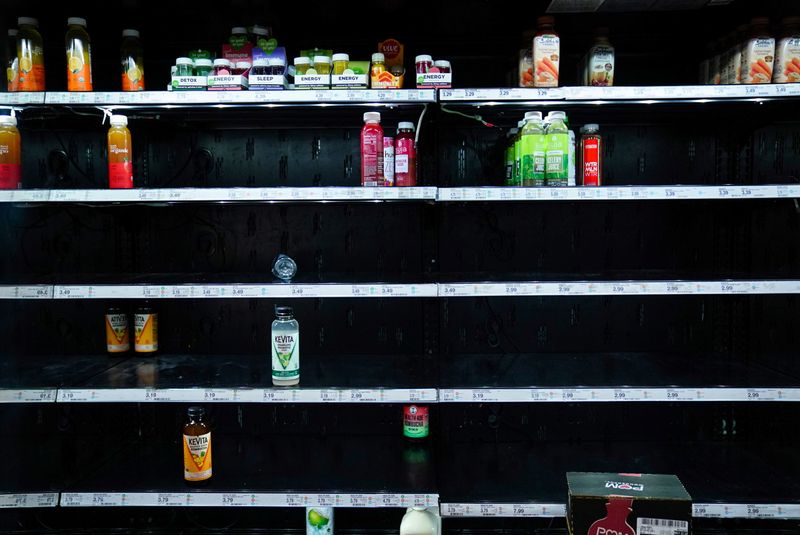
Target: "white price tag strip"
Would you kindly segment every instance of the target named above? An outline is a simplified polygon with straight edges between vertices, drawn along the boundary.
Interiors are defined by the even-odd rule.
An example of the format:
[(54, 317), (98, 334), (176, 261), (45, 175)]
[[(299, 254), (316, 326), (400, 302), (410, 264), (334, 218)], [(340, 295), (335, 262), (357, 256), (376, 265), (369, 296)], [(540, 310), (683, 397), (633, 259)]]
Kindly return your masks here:
[(19, 105), (30, 105), (45, 104), (45, 92), (4, 92), (0, 94), (0, 104), (12, 106)]
[(495, 88), (483, 89), (477, 88), (471, 89), (439, 89), (439, 102), (487, 101), (524, 101), (547, 100), (562, 100), (565, 95), (564, 88)]
[(125, 507), (157, 506), (178, 507), (293, 507), (319, 506), (376, 508), (385, 507), (400, 507), (404, 508), (414, 506), (433, 507), (438, 505), (439, 494), (349, 494), (329, 493), (325, 494), (309, 493), (242, 493), (183, 492), (179, 493), (61, 493), (61, 503), (62, 507), (100, 507), (104, 506)]
[(637, 388), (629, 388), (467, 388), (443, 389), (439, 391), (439, 400), (444, 403), (539, 402), (571, 403), (577, 402), (744, 402), (765, 401), (800, 402), (800, 388)]
[(440, 508), (443, 517), (542, 517), (547, 518), (562, 517), (566, 516), (566, 505), (562, 503), (524, 503), (520, 504), (502, 503), (441, 503)]
[(16, 494), (0, 494), (0, 509), (23, 508), (47, 508), (56, 507), (58, 503), (58, 493), (20, 493)]
[(735, 518), (758, 519), (784, 519), (795, 520), (800, 519), (800, 504), (739, 504), (717, 503), (697, 503), (693, 505), (693, 516), (696, 518)]
[(33, 285), (31, 286), (0, 286), (0, 299), (52, 299), (53, 295), (53, 287), (48, 285)]
[(0, 404), (5, 403), (42, 403), (55, 402), (57, 398), (57, 389), (0, 389)]

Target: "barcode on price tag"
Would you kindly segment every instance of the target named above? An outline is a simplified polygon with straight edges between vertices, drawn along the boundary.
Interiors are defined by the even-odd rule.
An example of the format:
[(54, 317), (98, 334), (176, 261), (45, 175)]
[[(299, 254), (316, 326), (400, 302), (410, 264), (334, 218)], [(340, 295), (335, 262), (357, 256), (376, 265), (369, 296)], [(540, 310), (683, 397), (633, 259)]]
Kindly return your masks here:
[(637, 528), (636, 533), (640, 535), (688, 535), (688, 521), (667, 519), (645, 518), (637, 518)]

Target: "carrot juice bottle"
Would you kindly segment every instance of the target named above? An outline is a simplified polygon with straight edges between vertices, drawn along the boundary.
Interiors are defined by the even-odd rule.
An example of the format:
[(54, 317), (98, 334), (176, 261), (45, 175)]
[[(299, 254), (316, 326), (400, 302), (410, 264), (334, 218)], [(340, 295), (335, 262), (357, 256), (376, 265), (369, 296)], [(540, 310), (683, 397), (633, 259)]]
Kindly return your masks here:
[(16, 127), (17, 123), (16, 117), (6, 116), (0, 116), (0, 189), (16, 189), (20, 188), (21, 149), (19, 132)]
[(109, 188), (114, 189), (133, 189), (132, 146), (131, 134), (127, 126), (127, 117), (123, 115), (112, 115), (110, 119), (111, 127), (108, 133), (108, 158)]
[(550, 16), (542, 16), (537, 19), (537, 32), (534, 37), (532, 50), (534, 75), (533, 79), (534, 87), (558, 87), (559, 83), (560, 39), (554, 28), (554, 18)]

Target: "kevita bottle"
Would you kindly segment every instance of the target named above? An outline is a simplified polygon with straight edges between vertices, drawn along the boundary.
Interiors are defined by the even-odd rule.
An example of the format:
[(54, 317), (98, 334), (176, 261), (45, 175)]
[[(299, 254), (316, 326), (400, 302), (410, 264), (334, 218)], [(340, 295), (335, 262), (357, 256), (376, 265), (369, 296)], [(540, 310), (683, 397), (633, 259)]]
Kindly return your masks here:
[(298, 384), (300, 375), (299, 366), (300, 353), (299, 346), (299, 325), (293, 316), (293, 311), (291, 307), (282, 306), (275, 309), (277, 318), (272, 322), (271, 333), (271, 355), (272, 377), (273, 384), (277, 386), (290, 386)]

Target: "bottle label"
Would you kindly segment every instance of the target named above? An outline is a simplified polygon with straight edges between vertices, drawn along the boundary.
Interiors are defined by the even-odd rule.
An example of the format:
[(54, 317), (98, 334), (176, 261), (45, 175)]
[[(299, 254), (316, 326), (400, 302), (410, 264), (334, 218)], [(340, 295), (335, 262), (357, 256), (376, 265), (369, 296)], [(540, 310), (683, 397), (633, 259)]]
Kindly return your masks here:
[(753, 84), (770, 83), (773, 75), (773, 71), (775, 48), (775, 41), (771, 38), (756, 38), (749, 41), (745, 48), (745, 58), (743, 61), (743, 66), (742, 79), (743, 83)]
[[(126, 161), (127, 162), (115, 163), (109, 163), (109, 187), (112, 189), (129, 189), (133, 188), (133, 175), (132, 162)], [(112, 152), (114, 148), (112, 145)]]
[(600, 147), (600, 140), (596, 137), (589, 137), (584, 139), (583, 144), (583, 186), (596, 186), (600, 185), (599, 167)]
[[(0, 189), (18, 189), (20, 186), (20, 177), (21, 173), (19, 164), (0, 164)], [(0, 145), (0, 154), (4, 154), (7, 153), (7, 146)]]
[(605, 46), (594, 46), (590, 54), (589, 67), (590, 76), (589, 85), (594, 86), (613, 86), (613, 76), (615, 57), (613, 48)]
[(153, 313), (137, 313), (135, 316), (135, 352), (154, 352), (158, 350), (158, 327), (157, 314)]
[(143, 70), (134, 61), (124, 61), (123, 66), (124, 70), (122, 74), (122, 82), (121, 86), (123, 91), (144, 91), (144, 77)]
[(362, 186), (378, 186), (382, 179), (382, 165), (383, 149), (382, 144), (383, 136), (381, 128), (366, 128), (362, 130), (361, 143), (362, 173)]
[(547, 135), (546, 166), (546, 183), (550, 186), (567, 186), (568, 174), (569, 136), (568, 133), (555, 133)]
[(184, 467), (184, 478), (188, 481), (200, 481), (208, 479), (212, 476), (212, 465), (211, 432), (201, 435), (183, 435)]
[(383, 137), (383, 154), (384, 186), (393, 186), (395, 179), (395, 153), (394, 138), (388, 137)]
[(92, 91), (91, 62), (87, 44), (87, 50), (83, 50), (83, 44), (79, 41), (73, 41), (74, 52), (67, 51), (67, 87), (68, 91)]
[[(18, 91), (45, 91), (45, 71), (43, 63), (34, 62), (31, 57), (21, 57), (19, 64), (19, 78)], [(37, 48), (40, 59), (41, 57), (41, 48)], [(33, 55), (37, 55), (36, 50)]]
[(7, 68), (7, 82), (8, 92), (14, 92), (19, 91), (19, 71), (18, 64), (19, 66), (18, 58), (14, 57), (11, 61)]
[(792, 37), (782, 38), (777, 47), (775, 58), (775, 73), (773, 81), (776, 83), (795, 83), (800, 82), (800, 38)]
[(551, 34), (544, 35), (536, 36), (533, 40), (533, 54), (534, 70), (533, 85), (536, 87), (558, 87), (560, 54), (560, 39), (557, 35)]
[(272, 378), (293, 379), (299, 377), (299, 332), (285, 332), (273, 333), (272, 338)]
[(105, 314), (106, 325), (107, 351), (113, 353), (129, 351), (130, 346), (128, 320), (127, 315), (122, 313)]
[(410, 405), (404, 407), (403, 424), (403, 430), (404, 436), (411, 438), (426, 438), (429, 434), (429, 408), (426, 406)]
[(521, 162), (521, 178), (524, 185), (543, 186), (545, 177), (545, 157), (546, 153), (545, 149), (546, 137), (544, 134), (527, 134), (522, 136), (520, 144)]
[(416, 186), (416, 158), (414, 142), (413, 138), (407, 137), (396, 139), (395, 172), (395, 180), (397, 186)]

